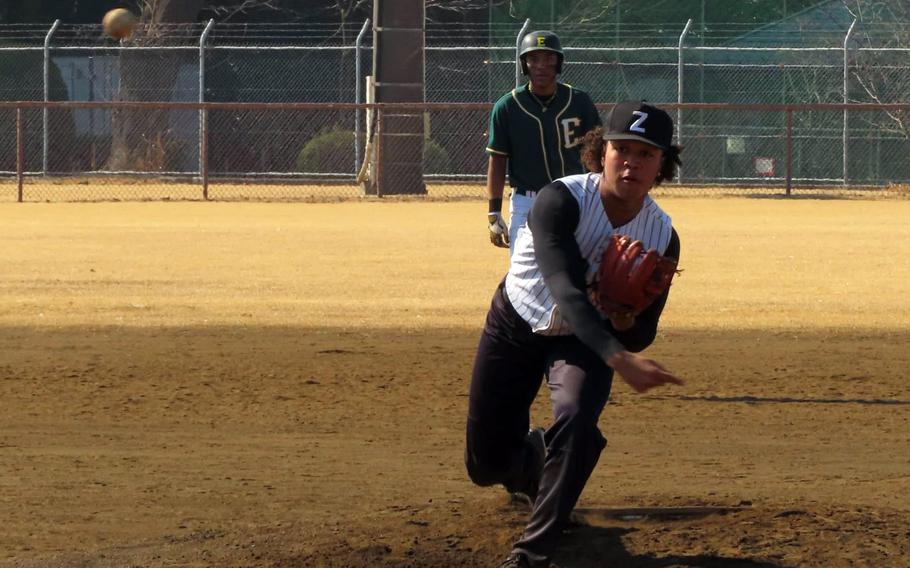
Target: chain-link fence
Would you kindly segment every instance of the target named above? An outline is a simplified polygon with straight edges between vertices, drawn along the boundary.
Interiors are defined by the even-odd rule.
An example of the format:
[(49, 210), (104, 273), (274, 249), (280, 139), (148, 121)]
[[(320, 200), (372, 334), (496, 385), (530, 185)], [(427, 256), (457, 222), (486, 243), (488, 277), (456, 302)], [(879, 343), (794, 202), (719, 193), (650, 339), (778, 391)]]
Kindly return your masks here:
[[(368, 131), (377, 127), (363, 103), (372, 64), (372, 31), (368, 22), (342, 25), (289, 25), (173, 24), (139, 29), (129, 41), (117, 42), (105, 37), (98, 26), (0, 26), (0, 101), (70, 101), (74, 104), (21, 107), (24, 186), (29, 199), (41, 199), (39, 187), (51, 198), (79, 198), (90, 185), (102, 200), (146, 196), (147, 187), (160, 184), (149, 196), (198, 197), (198, 185), (206, 178), (208, 198), (301, 198), (360, 194), (359, 174), (381, 173), (362, 170)], [(909, 181), (902, 158), (907, 148), (906, 93), (910, 92), (910, 34), (904, 26), (837, 21), (826, 14), (825, 25), (788, 20), (769, 26), (673, 24), (559, 27), (550, 25), (426, 25), (426, 58), (424, 124), (420, 130), (423, 176), (431, 194), (482, 196), (486, 165), (485, 140), (489, 105), (516, 84), (515, 45), (524, 30), (553, 27), (563, 40), (566, 64), (560, 79), (588, 91), (604, 113), (614, 101), (639, 97), (676, 109), (679, 140), (686, 147), (681, 186), (766, 185), (775, 188), (894, 186)], [(0, 185), (16, 179), (15, 107), (0, 107)], [(372, 152), (414, 152), (416, 148), (373, 139)], [(886, 103), (892, 106), (807, 107), (818, 104)], [(114, 101), (157, 104), (111, 106)]]
[[(140, 28), (131, 38), (120, 43), (105, 37), (98, 26), (61, 24), (52, 26), (0, 26), (0, 100), (280, 102), (355, 102), (372, 67), (372, 31), (369, 21), (340, 25), (171, 24)], [(653, 101), (698, 103), (799, 104), (856, 102), (903, 103), (910, 88), (910, 29), (906, 26), (825, 20), (799, 26), (787, 22), (755, 28), (742, 25), (689, 26), (683, 23), (607, 28), (603, 26), (554, 26), (563, 40), (566, 62), (562, 79), (589, 92), (597, 103), (642, 97)], [(515, 45), (522, 31), (541, 26), (527, 25), (448, 26), (428, 24), (426, 32), (426, 100), (430, 102), (491, 102), (515, 85)]]
[[(486, 166), (485, 143), (489, 103), (460, 104), (174, 103), (117, 102), (73, 103), (0, 103), (0, 200), (253, 199), (333, 199), (372, 195), (419, 194), (442, 198), (483, 197)], [(683, 166), (678, 179), (660, 190), (683, 194), (728, 192), (797, 195), (824, 193), (846, 196), (908, 196), (910, 139), (895, 132), (883, 132), (877, 125), (908, 113), (910, 105), (743, 105), (686, 103), (665, 106), (685, 123)], [(416, 116), (412, 137), (382, 136), (385, 121)], [(87, 138), (79, 135), (75, 113), (94, 115), (107, 136)], [(368, 117), (370, 134), (359, 148), (351, 124), (358, 112)], [(384, 171), (384, 163), (407, 164), (403, 169)], [(51, 137), (42, 136), (45, 117)], [(611, 105), (597, 105), (604, 115)]]

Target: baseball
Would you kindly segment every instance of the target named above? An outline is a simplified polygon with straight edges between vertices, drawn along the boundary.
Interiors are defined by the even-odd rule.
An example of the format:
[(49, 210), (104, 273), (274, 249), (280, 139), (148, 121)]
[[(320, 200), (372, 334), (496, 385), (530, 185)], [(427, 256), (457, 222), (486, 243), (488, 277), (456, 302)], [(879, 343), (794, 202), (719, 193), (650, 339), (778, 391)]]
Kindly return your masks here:
[(120, 40), (129, 36), (135, 25), (136, 19), (132, 12), (123, 8), (116, 8), (107, 12), (104, 16), (102, 22), (104, 33), (110, 37)]

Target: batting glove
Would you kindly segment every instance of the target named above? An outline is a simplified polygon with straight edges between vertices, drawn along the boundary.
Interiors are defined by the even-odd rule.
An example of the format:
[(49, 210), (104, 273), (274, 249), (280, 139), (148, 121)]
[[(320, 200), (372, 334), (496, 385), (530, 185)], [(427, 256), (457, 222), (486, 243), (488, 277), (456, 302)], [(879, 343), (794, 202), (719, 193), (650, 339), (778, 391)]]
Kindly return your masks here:
[(489, 212), (488, 216), (490, 239), (493, 245), (503, 248), (508, 248), (510, 243), (509, 238), (509, 228), (499, 212)]

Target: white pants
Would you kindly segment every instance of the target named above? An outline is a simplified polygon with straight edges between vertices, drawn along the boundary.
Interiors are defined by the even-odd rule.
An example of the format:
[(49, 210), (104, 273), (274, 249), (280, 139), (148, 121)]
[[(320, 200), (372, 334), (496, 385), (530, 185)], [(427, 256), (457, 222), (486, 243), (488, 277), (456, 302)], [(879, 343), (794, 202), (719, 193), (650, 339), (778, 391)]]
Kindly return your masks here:
[(516, 193), (513, 188), (510, 197), (510, 221), (509, 228), (510, 250), (510, 256), (514, 249), (514, 244), (518, 236), (520, 229), (526, 225), (529, 213), (533, 203), (536, 192), (531, 192), (530, 196)]

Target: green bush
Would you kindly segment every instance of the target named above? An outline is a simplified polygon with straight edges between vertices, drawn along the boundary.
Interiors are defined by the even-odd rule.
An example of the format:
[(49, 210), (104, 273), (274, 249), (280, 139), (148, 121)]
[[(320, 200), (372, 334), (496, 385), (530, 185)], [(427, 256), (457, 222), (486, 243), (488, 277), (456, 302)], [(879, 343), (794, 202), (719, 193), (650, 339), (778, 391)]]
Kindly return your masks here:
[(299, 153), (296, 165), (297, 171), (316, 173), (328, 173), (351, 172), (354, 168), (354, 135), (353, 131), (333, 130), (321, 134), (308, 141)]
[(423, 157), (424, 173), (429, 174), (441, 174), (452, 173), (449, 155), (445, 149), (432, 139), (425, 139), (424, 144), (424, 153)]
[[(299, 153), (296, 164), (297, 171), (315, 173), (330, 173), (349, 172), (353, 170), (354, 152), (354, 132), (345, 130), (331, 130), (318, 135), (307, 142)], [(451, 172), (451, 161), (445, 149), (432, 139), (424, 139), (424, 173), (442, 174)]]

